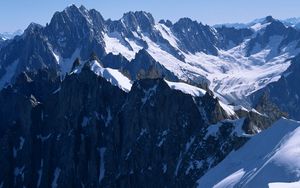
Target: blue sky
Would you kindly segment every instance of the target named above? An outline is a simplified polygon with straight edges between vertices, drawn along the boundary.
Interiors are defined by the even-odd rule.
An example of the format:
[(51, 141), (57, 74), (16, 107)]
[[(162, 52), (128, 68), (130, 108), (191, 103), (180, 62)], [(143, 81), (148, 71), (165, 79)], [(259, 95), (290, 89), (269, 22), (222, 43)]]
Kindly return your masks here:
[(189, 17), (207, 24), (212, 24), (234, 22), (247, 22), (257, 18), (264, 17), (268, 15), (272, 15), (276, 18), (300, 17), (300, 13), (299, 9), (300, 5), (300, 0), (179, 0), (96, 0), (24, 0), (1, 0), (0, 5), (0, 32), (8, 31), (10, 32), (19, 29), (25, 29), (29, 23), (34, 22), (44, 25), (49, 22), (54, 12), (62, 10), (70, 4), (82, 5), (82, 4), (88, 8), (94, 8), (101, 12), (105, 19), (110, 18), (117, 19), (121, 17), (124, 12), (138, 10), (150, 11), (157, 20), (164, 18), (174, 21), (181, 17)]

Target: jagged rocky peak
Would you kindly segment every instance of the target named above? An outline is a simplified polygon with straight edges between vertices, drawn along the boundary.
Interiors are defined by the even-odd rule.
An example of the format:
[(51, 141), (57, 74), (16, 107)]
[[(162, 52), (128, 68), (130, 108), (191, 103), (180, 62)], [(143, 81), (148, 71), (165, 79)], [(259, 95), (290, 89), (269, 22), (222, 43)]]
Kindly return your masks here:
[(276, 19), (275, 19), (270, 15), (266, 17), (265, 16), (264, 23), (268, 23), (276, 21)]
[[(75, 27), (79, 29), (83, 27), (84, 28), (88, 27), (89, 30), (93, 28), (97, 28), (98, 29), (103, 30), (105, 26), (105, 21), (101, 14), (97, 11), (95, 9), (89, 10), (83, 6), (78, 7), (74, 4), (67, 7), (67, 8), (60, 12), (56, 12), (53, 16), (50, 22), (49, 26), (55, 30), (53, 31), (59, 30), (59, 28), (63, 28), (70, 27), (67, 29), (71, 29)], [(88, 32), (88, 30), (85, 31)]]
[(73, 4), (69, 6), (62, 11), (67, 14), (70, 18), (75, 17), (80, 15), (78, 14), (87, 15), (88, 17), (88, 13), (89, 13), (87, 9), (82, 5), (79, 7), (78, 7), (74, 4)]
[[(290, 27), (286, 27), (282, 22), (270, 16), (268, 16), (260, 22), (250, 25), (251, 29), (256, 32), (256, 34), (250, 41), (247, 48), (247, 56), (249, 56), (268, 46), (272, 48), (272, 49), (276, 49), (276, 53), (280, 53), (282, 49), (282, 47), (287, 45), (296, 40), (297, 36), (299, 32), (295, 30), (296, 29)], [(273, 37), (277, 37), (276, 40), (271, 38)], [(278, 40), (282, 40), (278, 42), (277, 43)], [(254, 48), (256, 47), (261, 47), (259, 48)], [(278, 43), (280, 44), (275, 44)]]
[[(94, 25), (96, 28), (97, 26), (102, 28), (105, 27), (105, 20), (101, 14), (97, 10), (93, 9), (91, 9), (90, 11), (89, 9), (89, 14), (92, 19), (92, 20), (95, 24)], [(97, 25), (98, 24), (100, 25)]]
[[(78, 20), (78, 16), (82, 17), (83, 16), (90, 25), (93, 25), (93, 27), (97, 27), (102, 26), (102, 28), (105, 24), (105, 21), (103, 17), (99, 12), (94, 9), (88, 10), (85, 6), (81, 5), (82, 6), (78, 7), (77, 6), (73, 4), (66, 8), (63, 12), (66, 12), (69, 17), (74, 21), (76, 21), (76, 17)], [(75, 20), (72, 19), (75, 18)], [(80, 14), (82, 15), (77, 15)], [(95, 24), (97, 25), (94, 25)]]
[(146, 32), (150, 32), (152, 30), (155, 23), (155, 21), (152, 15), (151, 14), (144, 11), (139, 11), (133, 12), (131, 11), (124, 14), (121, 20), (124, 24), (132, 30), (138, 31), (139, 30)]
[(265, 33), (269, 35), (282, 35), (285, 31), (287, 28), (281, 21), (276, 19), (271, 16), (267, 16), (260, 24), (266, 27), (262, 27), (262, 29), (265, 29)]
[(138, 52), (133, 60), (125, 65), (122, 69), (123, 73), (129, 77), (133, 80), (137, 80), (141, 79), (150, 78), (154, 79), (155, 78), (161, 78), (165, 77), (169, 79), (169, 80), (178, 81), (178, 78), (171, 72), (167, 70), (164, 66), (159, 63), (144, 49), (143, 49)]
[(249, 38), (253, 35), (254, 31), (250, 29), (246, 28), (237, 29), (237, 28), (232, 27), (228, 27), (224, 25), (220, 26), (222, 27), (217, 27), (216, 30), (217, 30), (219, 35), (221, 36), (222, 46), (225, 49), (229, 49), (234, 47), (244, 42), (245, 38)]
[(182, 28), (182, 31), (185, 32), (186, 32), (185, 28), (186, 29), (188, 30), (186, 31), (191, 31), (191, 29), (199, 26), (202, 26), (201, 22), (200, 24), (196, 21), (194, 21), (189, 18), (185, 17), (186, 18), (181, 18), (176, 22), (174, 23), (174, 27), (177, 28)]
[(165, 20), (163, 19), (158, 22), (161, 24), (163, 24), (167, 26), (168, 27), (172, 27), (173, 25), (172, 21), (168, 20)]
[[(135, 57), (125, 68), (127, 68), (128, 69), (130, 73), (130, 77), (133, 79), (139, 79), (148, 77), (149, 78), (154, 78), (161, 77), (161, 75), (159, 73), (160, 70), (157, 69), (159, 64), (155, 61), (145, 49), (142, 49), (137, 53)], [(157, 66), (154, 65), (157, 64)]]
[(129, 64), (129, 62), (125, 57), (120, 54), (115, 55), (112, 53), (110, 53), (105, 56), (105, 57), (101, 59), (103, 63), (104, 68), (105, 67), (109, 67), (115, 69), (120, 69), (124, 67), (128, 62)]
[(172, 30), (172, 31), (176, 33), (177, 38), (181, 41), (181, 45), (180, 45), (183, 51), (187, 51), (192, 53), (203, 52), (207, 54), (209, 54), (217, 56), (218, 54), (217, 46), (219, 45), (218, 36), (218, 35), (217, 31), (213, 28), (207, 25), (203, 25), (202, 23), (198, 23), (197, 21), (194, 21), (189, 18), (181, 18), (173, 25)]
[(87, 8), (85, 6), (81, 5), (79, 8), (80, 11), (83, 12), (88, 13), (89, 12)]
[(267, 16), (265, 19), (265, 23), (270, 23), (270, 26), (273, 26), (275, 30), (276, 29), (283, 30), (287, 28), (281, 21), (276, 19), (271, 16)]
[(79, 21), (83, 18), (87, 18), (89, 17), (89, 13), (85, 7), (83, 6), (82, 5), (79, 9), (76, 5), (73, 4), (69, 6), (62, 11), (60, 12), (56, 12), (53, 16), (51, 20), (50, 25), (57, 24), (66, 24), (70, 22), (74, 22), (75, 23)]
[(187, 29), (183, 31), (188, 32), (190, 33), (201, 28), (206, 30), (215, 31), (215, 29), (214, 29), (208, 25), (206, 25), (202, 23), (187, 17), (183, 17), (185, 18), (181, 18), (176, 22), (174, 24), (175, 29), (177, 27), (181, 27), (183, 29)]
[(33, 23), (30, 23), (28, 27), (25, 29), (24, 33), (25, 35), (32, 34), (36, 34), (40, 32), (43, 28), (43, 26), (39, 24), (35, 23), (31, 22)]

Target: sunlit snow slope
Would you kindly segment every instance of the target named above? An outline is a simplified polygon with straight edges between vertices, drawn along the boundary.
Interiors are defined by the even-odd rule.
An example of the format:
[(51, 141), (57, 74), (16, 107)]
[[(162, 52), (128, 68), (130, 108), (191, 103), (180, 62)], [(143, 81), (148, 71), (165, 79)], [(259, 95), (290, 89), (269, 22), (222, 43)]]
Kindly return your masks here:
[(281, 119), (268, 129), (251, 138), (242, 148), (228, 155), (224, 160), (198, 180), (198, 187), (212, 187), (219, 188), (242, 187), (261, 187), (259, 188), (268, 187), (299, 187), (300, 171), (300, 131), (299, 122), (297, 122), (285, 119)]

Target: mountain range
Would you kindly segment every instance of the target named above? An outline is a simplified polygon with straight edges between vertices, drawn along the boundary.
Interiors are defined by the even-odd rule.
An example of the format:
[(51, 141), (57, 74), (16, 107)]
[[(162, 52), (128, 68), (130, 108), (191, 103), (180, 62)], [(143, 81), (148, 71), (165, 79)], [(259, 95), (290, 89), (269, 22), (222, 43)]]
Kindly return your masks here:
[[(290, 169), (290, 161), (297, 160), (283, 154), (285, 150), (299, 152), (295, 149), (286, 150), (291, 142), (296, 149), (299, 144), (295, 140), (298, 124), (295, 120), (300, 120), (300, 88), (297, 83), (299, 79), (300, 45), (300, 32), (297, 27), (297, 19), (281, 21), (269, 16), (244, 25), (228, 24), (213, 26), (206, 25), (184, 17), (173, 23), (168, 20), (155, 21), (151, 14), (143, 11), (126, 12), (120, 20), (104, 19), (100, 13), (94, 9), (88, 10), (83, 6), (78, 7), (72, 5), (61, 11), (54, 14), (50, 22), (44, 26), (32, 22), (22, 34), (10, 39), (0, 40), (0, 168), (0, 187), (185, 187), (264, 187), (277, 185), (281, 182), (297, 182), (298, 165)], [(285, 170), (282, 174), (271, 174), (272, 170)], [(247, 154), (249, 151), (249, 161), (242, 162)], [(269, 176), (262, 181), (259, 176)]]

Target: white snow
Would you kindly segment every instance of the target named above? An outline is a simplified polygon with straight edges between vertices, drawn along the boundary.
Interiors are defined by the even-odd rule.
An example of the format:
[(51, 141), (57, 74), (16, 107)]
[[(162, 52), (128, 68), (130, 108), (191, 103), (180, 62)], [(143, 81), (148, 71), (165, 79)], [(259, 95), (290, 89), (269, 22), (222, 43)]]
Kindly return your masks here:
[(165, 80), (165, 81), (169, 86), (172, 89), (179, 90), (186, 94), (187, 94), (191, 95), (195, 97), (199, 97), (200, 95), (200, 97), (204, 96), (206, 92), (205, 90), (188, 84), (181, 82), (173, 82)]
[(99, 171), (100, 169), (99, 176), (99, 182), (100, 184), (103, 179), (105, 175), (105, 164), (104, 155), (106, 151), (106, 148), (100, 148), (100, 167)]
[(237, 117), (236, 113), (234, 112), (233, 107), (230, 106), (226, 104), (219, 100), (219, 103), (222, 108), (226, 113), (227, 115), (233, 117)]
[(243, 106), (241, 105), (236, 105), (238, 106), (233, 106), (233, 110), (236, 111), (240, 110), (243, 111), (249, 112), (249, 110)]
[(52, 49), (52, 47), (49, 47), (49, 48), (53, 55), (56, 60), (57, 64), (59, 64), (61, 72), (61, 74), (62, 78), (65, 74), (70, 72), (72, 68), (73, 64), (76, 59), (76, 58), (80, 58), (80, 55), (81, 49), (79, 48), (75, 50), (70, 58), (65, 58), (61, 57), (61, 55), (57, 51)]
[(143, 90), (144, 94), (144, 96), (141, 100), (143, 104), (144, 105), (151, 97), (152, 96), (156, 93), (157, 85), (154, 85), (154, 86), (146, 90)]
[[(91, 67), (91, 69), (96, 75), (100, 76), (105, 79), (113, 85), (118, 87), (126, 92), (129, 92), (132, 86), (132, 81), (130, 80), (125, 76), (118, 70), (109, 68), (103, 68), (100, 63), (96, 60), (92, 60), (94, 61), (88, 62), (85, 63), (90, 63)], [(82, 68), (83, 68), (84, 63), (82, 63), (81, 66), (77, 67), (77, 69), (70, 73), (80, 73)]]
[(127, 92), (129, 92), (132, 86), (132, 82), (125, 76), (122, 73), (115, 69), (107, 68), (103, 68), (98, 61), (93, 61), (92, 63), (91, 70), (97, 74), (97, 75), (102, 77), (104, 78), (112, 84), (112, 85), (117, 86), (123, 90)]
[(164, 163), (162, 168), (164, 175), (167, 171), (168, 167), (168, 165)]
[(233, 130), (232, 134), (237, 134), (235, 135), (239, 137), (244, 136), (249, 136), (243, 131), (242, 127), (244, 123), (245, 118), (240, 118), (242, 119), (232, 120), (225, 120), (216, 124), (210, 125), (208, 126), (206, 135), (205, 135), (204, 139), (206, 139), (210, 136), (216, 137), (218, 132), (219, 132), (219, 128), (225, 123), (230, 123), (234, 126), (234, 130)]
[(13, 157), (16, 158), (17, 156), (18, 151), (21, 151), (23, 148), (25, 142), (25, 138), (23, 137), (19, 137), (20, 142), (19, 143), (19, 147), (15, 148), (17, 147), (13, 147)]
[(197, 182), (199, 187), (267, 187), (269, 185), (274, 187), (280, 185), (275, 182), (296, 182), (292, 184), (286, 184), (287, 188), (290, 185), (296, 185), (300, 177), (300, 139), (299, 141), (300, 133), (300, 122), (285, 119), (281, 119), (268, 129), (252, 137), (246, 144), (236, 151), (231, 153), (221, 162), (215, 167), (210, 170), (202, 177)]
[[(104, 33), (103, 34), (103, 39), (105, 43), (105, 49), (106, 53), (111, 53), (115, 55), (122, 54), (126, 59), (130, 60), (134, 59), (135, 55), (142, 47), (141, 47), (133, 42), (134, 41), (127, 40), (129, 41), (125, 41), (121, 35), (119, 33), (115, 32), (113, 33), (108, 33), (110, 34)], [(129, 49), (131, 48), (126, 47), (126, 42), (128, 42), (133, 50)]]
[(159, 147), (161, 147), (166, 139), (165, 137), (162, 137), (158, 144), (156, 145)]
[(46, 136), (40, 135), (42, 134), (37, 135), (37, 139), (39, 139), (43, 142), (44, 142), (50, 138), (52, 134), (50, 133)]
[(44, 161), (45, 160), (41, 159), (40, 169), (38, 171), (38, 176), (37, 187), (40, 187), (42, 177), (43, 171)]
[(267, 26), (271, 24), (271, 22), (267, 22), (269, 23), (257, 23), (251, 26), (250, 28), (252, 29), (256, 32), (266, 28)]
[(82, 127), (86, 127), (89, 123), (90, 119), (89, 117), (84, 117), (81, 124)]
[(23, 146), (25, 142), (25, 138), (21, 136), (22, 137), (19, 137), (20, 142), (19, 145), (19, 150), (22, 150), (23, 148)]
[(52, 94), (56, 94), (57, 93), (61, 90), (61, 87), (59, 87), (59, 88), (55, 90)]
[(237, 182), (241, 180), (241, 179), (245, 173), (244, 169), (241, 169), (236, 172), (235, 172), (214, 186), (214, 188), (233, 188), (236, 184)]
[(182, 151), (179, 156), (178, 160), (175, 171), (174, 175), (177, 176), (178, 174), (179, 169), (182, 161)]
[(170, 28), (169, 28), (163, 24), (158, 24), (154, 26), (156, 27), (155, 28), (162, 34), (163, 38), (167, 40), (172, 46), (178, 49), (179, 49), (178, 46), (177, 40), (176, 38), (171, 31)]
[(12, 79), (16, 72), (19, 61), (20, 60), (16, 60), (11, 64), (9, 65), (5, 68), (6, 72), (0, 79), (0, 89), (2, 89), (4, 87), (8, 84), (10, 84)]
[(23, 167), (15, 167), (14, 170), (14, 184), (16, 184), (17, 178), (19, 175), (22, 179), (23, 182), (24, 180), (24, 172), (25, 166), (21, 166)]
[[(171, 29), (164, 25), (157, 23), (154, 28), (165, 39), (185, 58), (185, 61), (180, 60), (168, 52), (168, 47), (158, 41), (152, 41), (147, 33), (142, 33), (139, 31), (133, 33), (135, 39), (128, 39), (123, 37), (118, 33), (106, 34), (104, 38), (106, 45), (106, 51), (116, 54), (120, 53), (128, 59), (131, 60), (134, 56), (141, 48), (138, 44), (137, 40), (142, 40), (148, 44), (147, 51), (152, 57), (166, 68), (172, 72), (180, 79), (184, 81), (191, 79), (200, 83), (210, 81), (209, 88), (221, 99), (227, 103), (231, 103), (242, 104), (248, 106), (247, 102), (245, 98), (254, 92), (279, 79), (284, 71), (289, 67), (291, 61), (285, 61), (298, 54), (300, 50), (295, 48), (298, 41), (289, 44), (288, 48), (283, 48), (279, 54), (277, 50), (282, 38), (278, 36), (274, 36), (270, 38), (270, 43), (263, 49), (258, 44), (249, 57), (245, 56), (249, 39), (245, 40), (243, 43), (228, 50), (218, 50), (218, 56), (210, 55), (200, 52), (194, 54), (181, 50), (178, 39)], [(263, 28), (267, 27), (268, 23), (253, 22), (252, 29), (263, 32)], [(127, 46), (131, 46), (132, 50)]]
[(299, 188), (300, 186), (300, 181), (296, 181), (298, 182), (284, 182), (286, 183), (282, 182), (277, 182), (269, 183), (269, 188)]
[(54, 172), (54, 176), (51, 186), (53, 188), (57, 188), (58, 185), (57, 182), (61, 172), (61, 169), (60, 168), (56, 168)]
[(194, 142), (195, 140), (195, 136), (191, 137), (189, 141), (186, 143), (185, 152), (187, 152), (190, 148)]
[(105, 118), (102, 114), (101, 117), (103, 121), (104, 119), (105, 127), (109, 127), (108, 126), (112, 120), (112, 117), (110, 108), (108, 108), (106, 109), (107, 113), (107, 117)]

